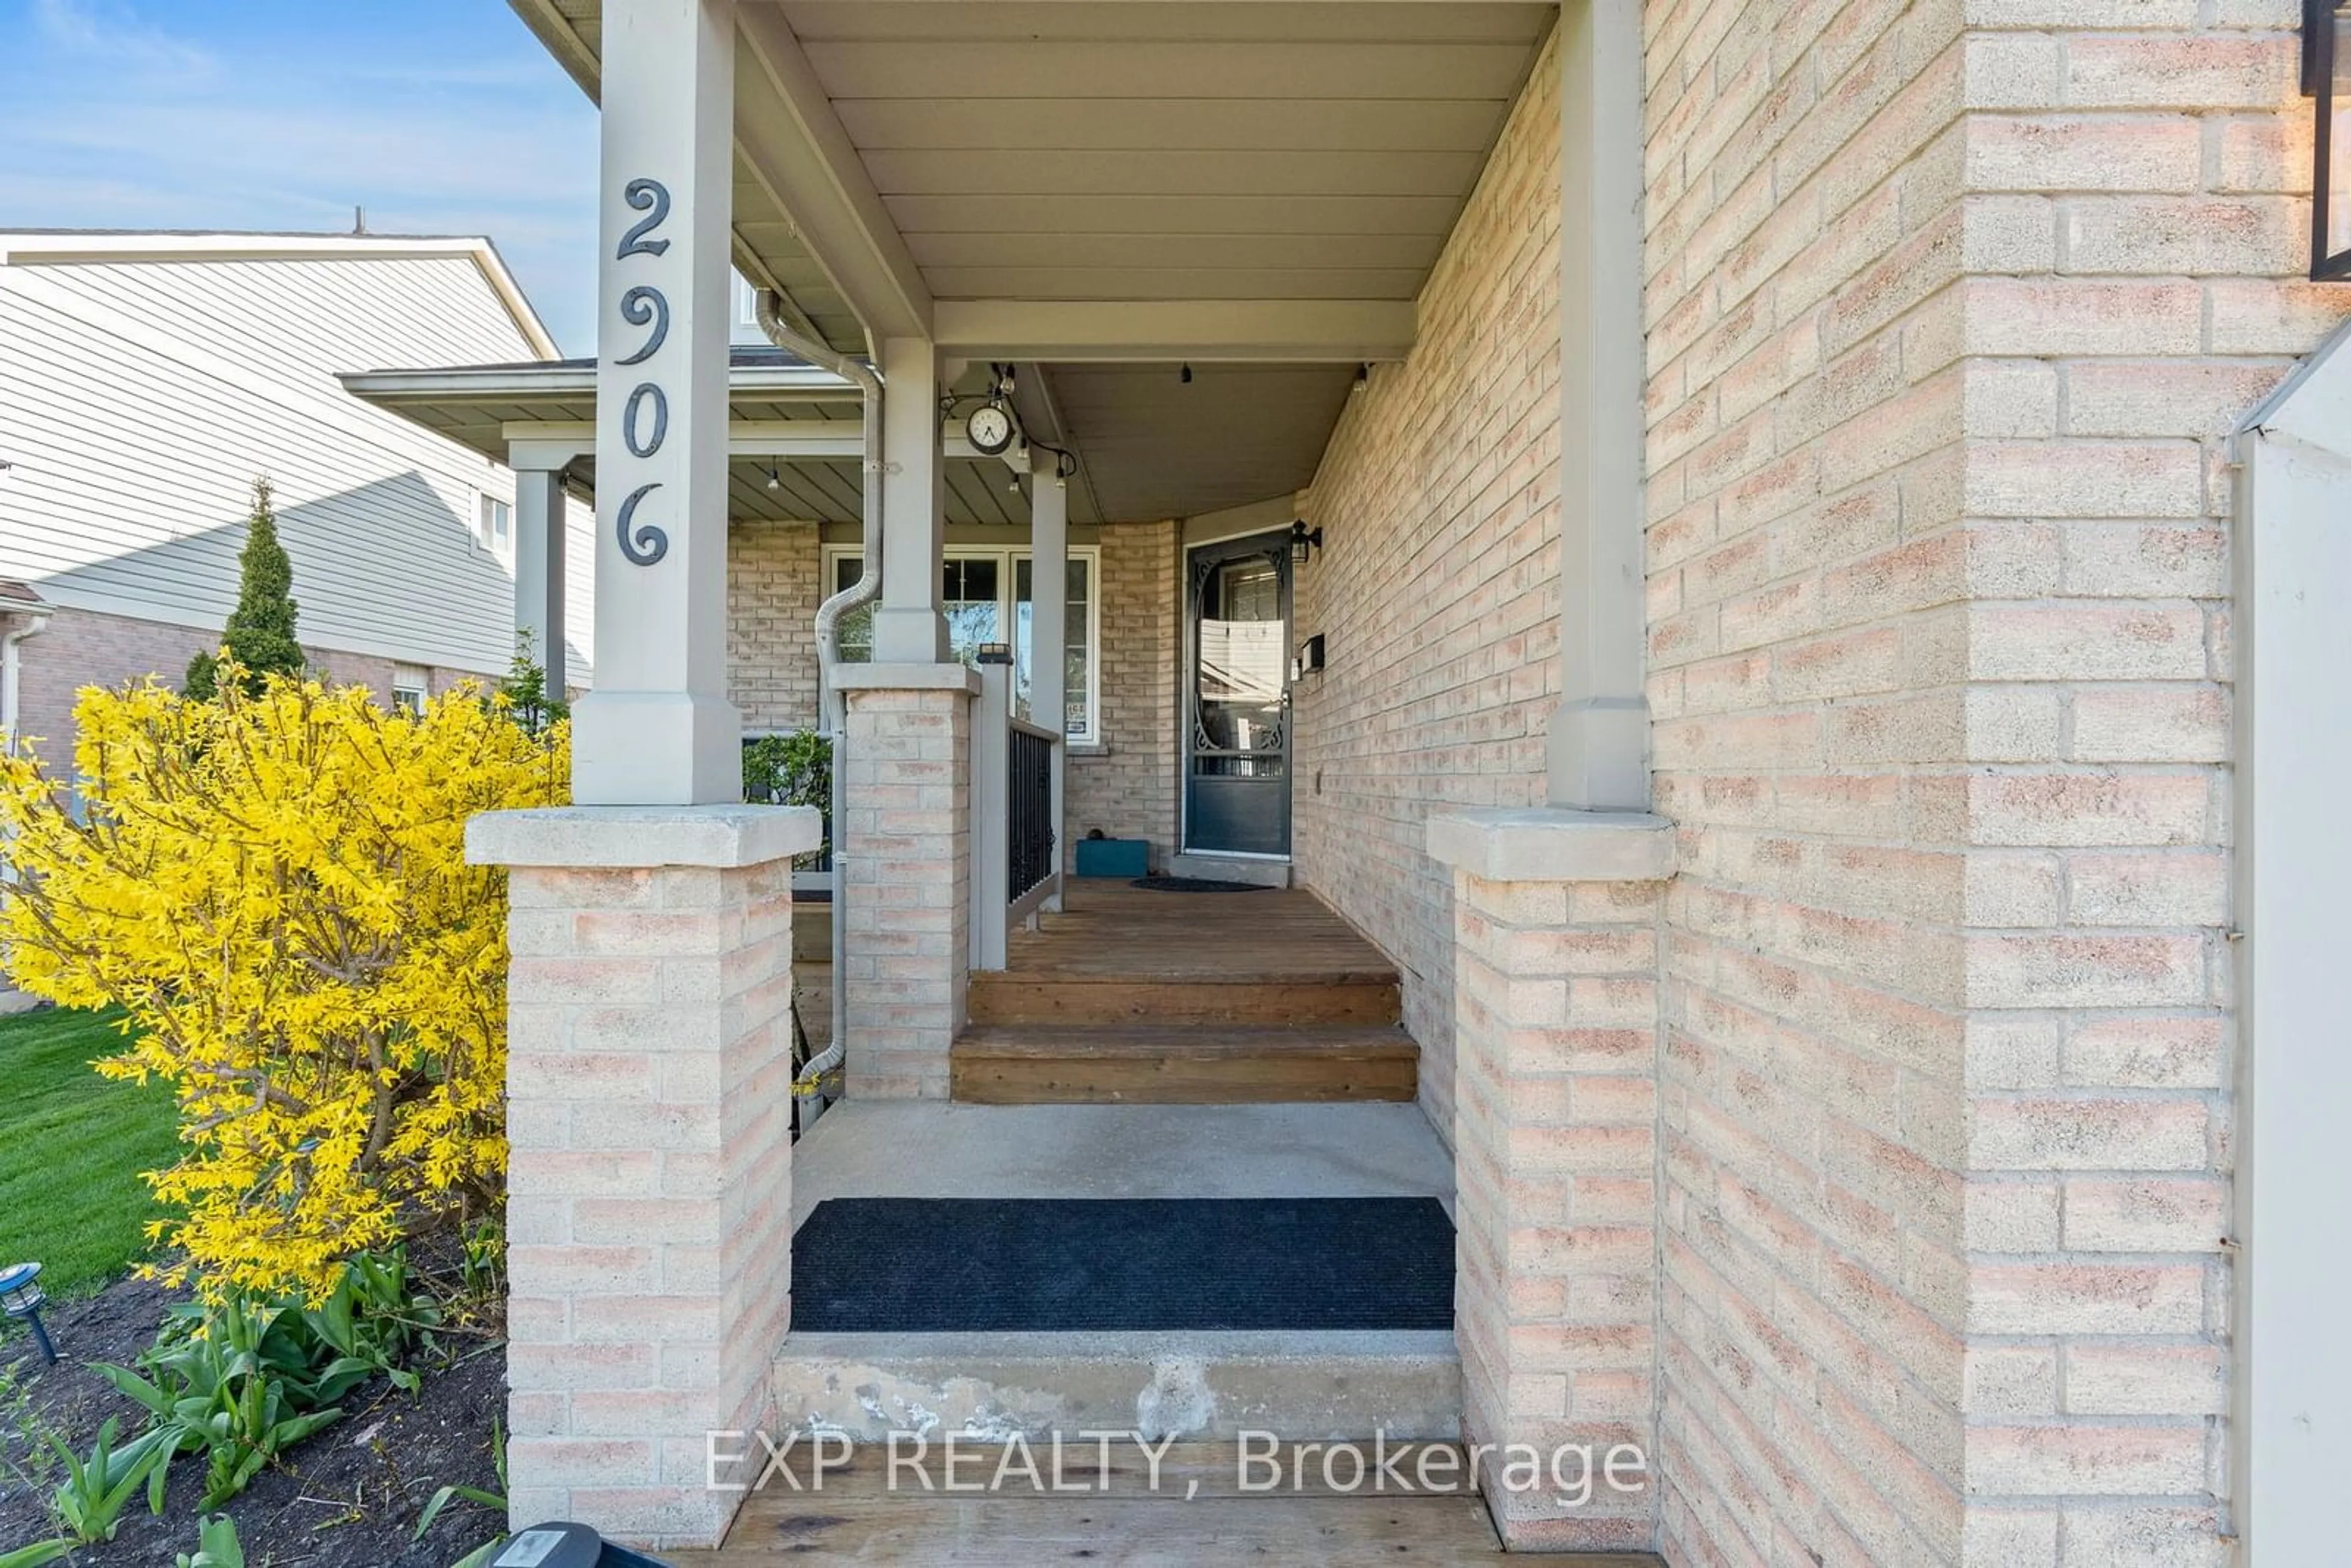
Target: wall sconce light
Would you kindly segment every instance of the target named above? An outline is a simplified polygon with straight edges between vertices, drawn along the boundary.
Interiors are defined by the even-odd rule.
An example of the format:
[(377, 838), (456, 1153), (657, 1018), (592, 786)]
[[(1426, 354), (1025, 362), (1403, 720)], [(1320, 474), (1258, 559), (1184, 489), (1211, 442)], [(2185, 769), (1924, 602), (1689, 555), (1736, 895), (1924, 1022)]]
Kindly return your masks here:
[(1309, 562), (1314, 551), (1322, 548), (1323, 539), (1322, 530), (1319, 526), (1310, 530), (1303, 519), (1293, 522), (1290, 531), (1291, 559), (1295, 565), (1303, 566)]
[(1308, 638), (1301, 647), (1294, 662), (1294, 677), (1321, 674), (1324, 670), (1326, 662), (1325, 635), (1318, 633)]
[(58, 1357), (38, 1313), (47, 1298), (37, 1281), (43, 1266), (37, 1262), (13, 1264), (0, 1270), (0, 1308), (9, 1317), (26, 1321), (46, 1364), (55, 1364)]
[(2346, 24), (2351, 24), (2351, 0), (2304, 0), (2302, 89), (2315, 104), (2313, 193), (2311, 277), (2314, 280), (2351, 278), (2351, 60), (2346, 60)]
[(977, 644), (975, 653), (975, 662), (981, 665), (1009, 665), (1014, 662), (1011, 644), (1005, 643), (984, 643)]

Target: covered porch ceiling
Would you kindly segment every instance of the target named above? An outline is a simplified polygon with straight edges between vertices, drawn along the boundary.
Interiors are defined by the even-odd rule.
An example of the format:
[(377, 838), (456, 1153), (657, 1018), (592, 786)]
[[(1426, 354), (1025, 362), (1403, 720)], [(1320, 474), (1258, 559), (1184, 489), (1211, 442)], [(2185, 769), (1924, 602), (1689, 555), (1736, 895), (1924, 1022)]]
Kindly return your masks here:
[[(1555, 5), (1471, 0), (738, 0), (733, 235), (737, 267), (783, 298), (786, 318), (841, 351), (868, 357), (882, 338), (927, 338), (947, 359), (1019, 365), (1022, 420), (1040, 438), (1073, 448), (1082, 466), (1073, 507), (1113, 521), (1192, 514), (1295, 490), (1311, 479), (1360, 364), (1403, 358), (1414, 342), (1416, 298), (1474, 185), (1558, 11)], [(600, 89), (602, 0), (509, 0), (591, 99)]]
[[(833, 375), (794, 361), (777, 350), (736, 350), (730, 368), (729, 517), (737, 520), (854, 523), (862, 517), (862, 434), (855, 387)], [(582, 360), (504, 365), (377, 371), (340, 376), (350, 393), (459, 443), (498, 464), (527, 468), (551, 452), (572, 451), (557, 466), (580, 486), (592, 489), (595, 468), (590, 451), (595, 417), (595, 361)], [(947, 519), (950, 523), (1028, 526), (1029, 503), (1012, 488), (1016, 471), (1001, 457), (980, 457), (959, 441), (947, 442), (944, 469)]]

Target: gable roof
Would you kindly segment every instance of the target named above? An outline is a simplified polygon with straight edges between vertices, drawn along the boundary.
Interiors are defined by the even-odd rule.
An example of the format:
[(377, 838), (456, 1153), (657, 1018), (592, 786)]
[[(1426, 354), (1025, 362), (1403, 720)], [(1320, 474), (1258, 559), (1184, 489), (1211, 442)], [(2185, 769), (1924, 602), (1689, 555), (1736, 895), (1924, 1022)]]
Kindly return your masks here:
[(556, 360), (561, 352), (489, 237), (477, 235), (423, 235), (252, 231), (186, 231), (80, 229), (0, 229), (0, 266), (298, 260), (377, 260), (459, 256), (472, 262), (526, 340), (545, 359)]

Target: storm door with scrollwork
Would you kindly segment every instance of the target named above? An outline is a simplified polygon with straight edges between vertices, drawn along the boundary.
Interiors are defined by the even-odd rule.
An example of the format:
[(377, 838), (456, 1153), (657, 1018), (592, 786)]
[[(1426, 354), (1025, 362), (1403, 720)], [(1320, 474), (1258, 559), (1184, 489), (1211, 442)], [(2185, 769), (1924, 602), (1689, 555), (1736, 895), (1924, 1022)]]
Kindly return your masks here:
[(1186, 848), (1196, 852), (1286, 856), (1290, 851), (1290, 547), (1288, 533), (1264, 535), (1194, 548), (1187, 559), (1188, 672), (1186, 697)]

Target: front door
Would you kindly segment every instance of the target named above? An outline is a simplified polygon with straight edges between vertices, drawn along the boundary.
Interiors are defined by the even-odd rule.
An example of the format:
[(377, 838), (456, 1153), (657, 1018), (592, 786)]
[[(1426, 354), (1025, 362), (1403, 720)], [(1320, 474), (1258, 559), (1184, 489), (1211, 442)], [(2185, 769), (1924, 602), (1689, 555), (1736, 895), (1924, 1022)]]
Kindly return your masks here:
[(1185, 843), (1188, 851), (1280, 857), (1290, 852), (1290, 543), (1286, 531), (1198, 547), (1189, 550)]

